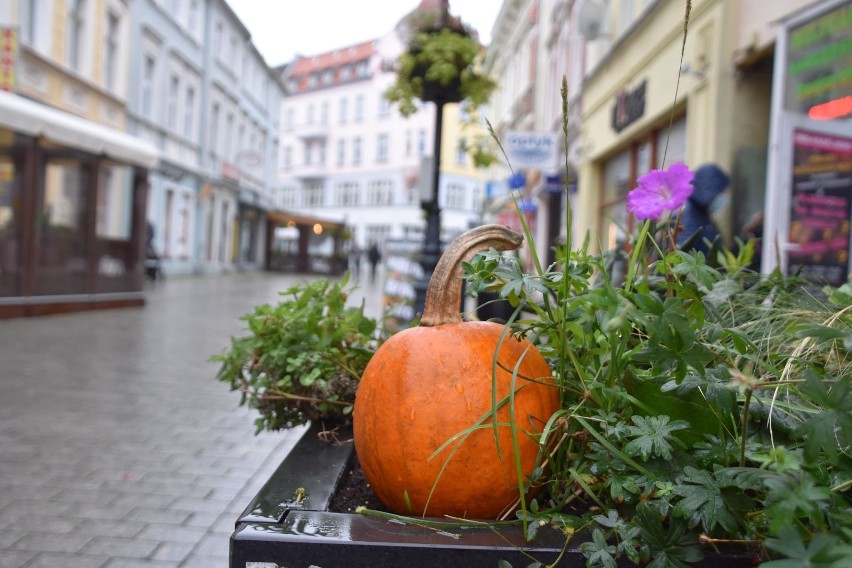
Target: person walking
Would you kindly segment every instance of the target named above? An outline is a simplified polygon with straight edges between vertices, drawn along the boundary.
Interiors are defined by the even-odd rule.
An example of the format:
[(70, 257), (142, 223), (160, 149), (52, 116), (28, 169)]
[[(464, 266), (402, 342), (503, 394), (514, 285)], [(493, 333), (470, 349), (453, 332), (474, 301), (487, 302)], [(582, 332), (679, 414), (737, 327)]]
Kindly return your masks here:
[(381, 255), (379, 251), (378, 247), (375, 242), (371, 242), (367, 255), (371, 270), (370, 275), (370, 282), (375, 284), (377, 269), (377, 265), (381, 259)]
[(349, 255), (349, 265), (351, 274), (354, 280), (358, 281), (360, 276), (361, 250), (355, 242), (353, 242), (350, 248)]

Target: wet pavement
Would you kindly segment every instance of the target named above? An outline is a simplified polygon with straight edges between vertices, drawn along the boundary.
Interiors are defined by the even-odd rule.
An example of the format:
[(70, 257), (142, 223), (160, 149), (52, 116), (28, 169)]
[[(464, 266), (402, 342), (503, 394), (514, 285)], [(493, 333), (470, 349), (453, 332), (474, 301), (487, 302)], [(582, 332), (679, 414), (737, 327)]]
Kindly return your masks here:
[[(207, 358), (225, 349), (231, 336), (243, 332), (239, 317), (261, 302), (276, 302), (278, 293), (303, 278), (265, 273), (238, 273), (229, 275), (169, 279), (147, 289), (145, 307), (0, 321), (0, 568), (39, 567), (130, 568), (140, 566), (155, 568), (226, 567), (233, 522), (301, 435), (301, 430), (254, 435), (254, 412), (238, 406), (239, 395), (213, 378), (218, 367)], [(365, 300), (369, 316), (379, 317), (380, 292), (377, 286), (366, 286), (352, 295), (351, 302)]]

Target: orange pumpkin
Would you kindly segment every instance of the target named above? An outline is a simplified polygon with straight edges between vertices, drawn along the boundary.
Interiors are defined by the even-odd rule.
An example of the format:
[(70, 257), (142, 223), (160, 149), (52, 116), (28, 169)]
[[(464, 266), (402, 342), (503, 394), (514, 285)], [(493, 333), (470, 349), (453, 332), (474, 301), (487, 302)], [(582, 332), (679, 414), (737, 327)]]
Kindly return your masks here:
[[(518, 483), (508, 397), (514, 381), (514, 422), (517, 429), (518, 454), (524, 479), (532, 473), (540, 447), (537, 439), (545, 423), (558, 408), (559, 399), (548, 364), (534, 346), (506, 335), (500, 349), (495, 377), (492, 372), (493, 360), (505, 326), (492, 322), (463, 322), (458, 310), (461, 288), (460, 263), (484, 248), (516, 249), (523, 240), (519, 233), (498, 225), (488, 225), (465, 233), (447, 248), (430, 281), (420, 325), (400, 332), (384, 343), (372, 357), (360, 381), (354, 407), (354, 442), (364, 474), (383, 503), (393, 512), (412, 515), (452, 516), (476, 519), (493, 519), (518, 503)], [(498, 429), (494, 430), (492, 388), (496, 384)], [(513, 380), (513, 369), (519, 364), (517, 375)]]

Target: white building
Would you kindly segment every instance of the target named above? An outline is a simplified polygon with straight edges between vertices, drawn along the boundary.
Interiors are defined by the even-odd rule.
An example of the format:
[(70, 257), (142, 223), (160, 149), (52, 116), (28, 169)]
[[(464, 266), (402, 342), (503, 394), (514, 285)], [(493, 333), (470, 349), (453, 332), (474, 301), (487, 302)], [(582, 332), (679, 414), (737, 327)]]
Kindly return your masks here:
[(265, 255), (266, 213), (271, 207), (278, 133), (278, 112), (282, 90), (276, 76), (252, 43), (249, 32), (224, 0), (141, 0), (133, 3), (128, 107), (129, 131), (159, 146), (162, 156), (160, 166), (152, 172), (147, 217), (154, 230), (154, 247), (162, 259), (166, 274), (262, 268)]
[[(421, 208), (421, 186), (430, 187), (424, 164), (433, 155), (434, 105), (425, 103), (412, 117), (404, 118), (384, 98), (383, 93), (394, 80), (393, 63), (404, 48), (398, 26), (383, 37), (310, 57), (302, 57), (279, 69), (287, 91), (282, 104), (280, 146), (278, 165), (279, 192), (275, 205), (279, 209), (341, 222), (353, 232), (354, 242), (364, 249), (371, 241), (381, 245), (389, 239), (422, 242), (425, 223)], [(440, 189), (443, 238), (448, 241), (478, 222), (481, 206), (482, 183), (468, 156), (458, 150), (459, 105), (446, 105), (444, 111)]]

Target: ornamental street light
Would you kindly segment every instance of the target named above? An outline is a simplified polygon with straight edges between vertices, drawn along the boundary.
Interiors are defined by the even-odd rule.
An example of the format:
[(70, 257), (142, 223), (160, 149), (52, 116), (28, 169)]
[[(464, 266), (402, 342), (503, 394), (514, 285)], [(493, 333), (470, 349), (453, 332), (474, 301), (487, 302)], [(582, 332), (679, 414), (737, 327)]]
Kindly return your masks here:
[[(422, 314), (424, 308), (426, 291), (433, 272), (441, 256), (441, 212), (439, 199), (443, 111), (445, 104), (461, 102), (462, 98), (460, 91), (459, 81), (453, 81), (446, 85), (439, 82), (425, 80), (422, 101), (435, 103), (435, 121), (431, 182), (431, 191), (421, 203), (426, 219), (426, 225), (420, 263), (423, 269), (423, 277), (414, 285), (416, 293), (415, 312)], [(442, 0), (438, 29), (433, 33), (438, 33), (449, 26), (449, 0)]]

